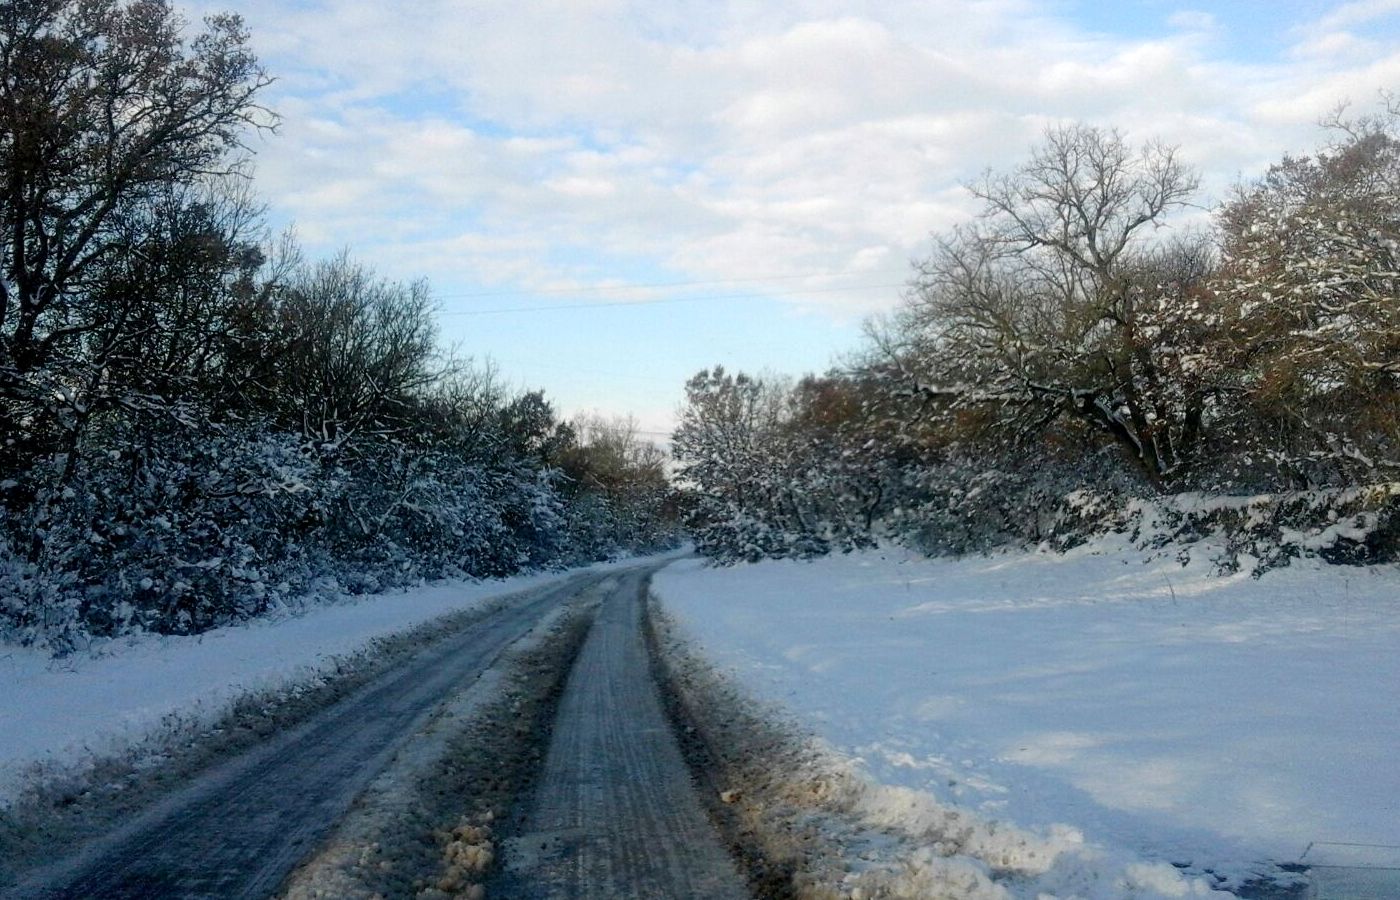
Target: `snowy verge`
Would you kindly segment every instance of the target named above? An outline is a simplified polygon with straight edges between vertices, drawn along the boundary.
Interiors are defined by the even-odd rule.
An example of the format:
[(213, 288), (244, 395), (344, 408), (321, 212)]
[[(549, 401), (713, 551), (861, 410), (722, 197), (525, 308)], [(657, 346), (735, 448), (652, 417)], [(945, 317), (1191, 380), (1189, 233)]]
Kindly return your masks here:
[(0, 810), (11, 804), (26, 789), (46, 780), (72, 776), (102, 759), (121, 755), (142, 742), (188, 733), (218, 721), (243, 698), (297, 690), (335, 676), (346, 659), (370, 650), (378, 641), (452, 615), (476, 609), (507, 595), (540, 587), (586, 572), (602, 572), (634, 565), (639, 560), (627, 560), (579, 569), (480, 582), (454, 581), (351, 599), (336, 605), (311, 607), (299, 615), (226, 627), (190, 637), (136, 636), (108, 643), (97, 653), (54, 658), (38, 648), (0, 647)]
[(805, 900), (916, 898), (923, 900), (1044, 900), (1061, 897), (1101, 900), (1227, 896), (1201, 878), (1188, 878), (1166, 863), (1148, 863), (1124, 853), (1088, 845), (1076, 830), (1059, 826), (1038, 833), (983, 819), (971, 812), (939, 802), (927, 793), (878, 783), (853, 759), (844, 755), (771, 703), (757, 700), (732, 678), (718, 672), (696, 652), (664, 609), (651, 613), (653, 643), (663, 684), (679, 725), (687, 755), (709, 790), (712, 812), (746, 869), (756, 893)]
[(1276, 864), (1296, 862), (1312, 841), (1400, 846), (1400, 772), (1389, 763), (1400, 734), (1392, 706), (1400, 676), (1400, 574), (1393, 566), (1341, 567), (1304, 559), (1255, 579), (1244, 573), (1221, 577), (1203, 553), (1185, 566), (1163, 555), (1148, 560), (1124, 538), (1101, 539), (1063, 554), (1018, 551), (958, 559), (926, 559), (899, 550), (721, 568), (686, 560), (658, 573), (653, 586), (684, 636), (743, 691), (763, 702), (779, 704), (875, 784), (890, 788), (870, 818), (933, 819), (954, 808), (980, 823), (1006, 822), (1046, 836), (1062, 825), (1084, 836), (1085, 843), (1177, 865), (1234, 889), (1280, 873)]

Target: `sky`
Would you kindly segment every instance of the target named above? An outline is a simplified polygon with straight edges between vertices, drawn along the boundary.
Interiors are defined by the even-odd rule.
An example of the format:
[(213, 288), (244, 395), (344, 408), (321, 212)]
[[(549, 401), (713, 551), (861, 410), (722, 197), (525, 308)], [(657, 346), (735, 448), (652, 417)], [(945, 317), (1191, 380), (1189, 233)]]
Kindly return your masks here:
[(263, 98), (283, 119), (277, 134), (254, 137), (258, 186), (274, 228), (292, 227), (313, 258), (345, 249), (391, 279), (427, 278), (434, 287), (443, 342), (463, 356), (492, 360), (511, 385), (544, 389), (562, 414), (632, 415), (647, 436), (662, 437), (674, 426), (687, 377), (708, 366), (792, 374), (825, 370), (859, 345), (863, 320), (893, 307), (930, 238), (977, 212), (964, 184), (985, 170), (1013, 167), (1052, 123), (1078, 121), (1119, 128), (1134, 142), (1163, 139), (1203, 173), (1202, 208), (1288, 152), (1308, 152), (1327, 138), (1317, 124), (1342, 101), (1358, 112), (1375, 108), (1381, 91), (1400, 88), (1400, 0), (1242, 0), (1194, 5), (1154, 0), (664, 0), (201, 0), (185, 7), (192, 17), (226, 8), (244, 15), (260, 58), (277, 80)]

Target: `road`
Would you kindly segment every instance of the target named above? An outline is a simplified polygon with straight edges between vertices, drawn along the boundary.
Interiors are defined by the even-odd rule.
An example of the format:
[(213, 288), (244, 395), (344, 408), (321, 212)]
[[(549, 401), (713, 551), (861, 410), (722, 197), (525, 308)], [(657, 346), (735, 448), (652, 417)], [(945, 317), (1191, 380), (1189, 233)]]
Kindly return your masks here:
[(443, 699), (478, 677), (510, 645), (521, 638), (550, 610), (603, 579), (597, 575), (575, 577), (551, 588), (526, 594), (460, 632), (433, 643), (377, 679), (302, 723), (209, 771), (114, 832), (91, 843), (76, 856), (31, 877), (6, 895), (21, 898), (264, 898), (272, 895), (294, 866), (310, 852), (408, 736), (428, 718)]
[(650, 898), (735, 900), (749, 896), (745, 883), (704, 812), (652, 678), (641, 627), (646, 576), (631, 573), (606, 597), (571, 673), (559, 707), (543, 771), (521, 833), (506, 845), (506, 869), (488, 895), (524, 898)]
[(492, 897), (737, 898), (749, 896), (740, 876), (701, 807), (652, 680), (641, 630), (642, 599), (652, 568), (641, 568), (609, 576), (586, 575), (522, 595), (466, 627), (423, 648), (375, 680), (306, 720), (212, 769), (108, 835), (95, 839), (67, 860), (33, 875), (5, 895), (20, 898), (262, 898), (273, 896), (298, 864), (312, 855), (363, 790), (444, 701), (468, 686), (558, 605), (586, 593), (603, 595), (602, 605), (565, 686), (534, 795), (521, 798), (520, 835), (505, 848), (506, 870), (493, 886)]

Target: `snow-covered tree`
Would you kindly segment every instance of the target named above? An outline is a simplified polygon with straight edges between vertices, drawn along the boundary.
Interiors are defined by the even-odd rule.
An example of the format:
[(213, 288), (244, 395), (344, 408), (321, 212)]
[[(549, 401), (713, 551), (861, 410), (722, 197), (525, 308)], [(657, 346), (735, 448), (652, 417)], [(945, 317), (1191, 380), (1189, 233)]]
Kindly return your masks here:
[(793, 484), (789, 481), (778, 436), (784, 413), (785, 385), (777, 381), (730, 373), (719, 366), (696, 374), (686, 383), (686, 404), (673, 438), (672, 451), (680, 478), (689, 494), (685, 521), (702, 552), (728, 559), (754, 559), (785, 554), (809, 530), (802, 527)]
[(0, 5), (0, 640), (46, 641), (58, 650), (135, 628), (188, 634), (309, 599), (324, 590), (367, 590), (442, 575), (497, 576), (664, 545), (673, 540), (664, 474), (654, 452), (627, 447), (621, 471), (603, 432), (581, 444), (541, 393), (506, 391), (490, 369), (474, 369), (439, 352), (427, 284), (384, 281), (347, 254), (322, 262), (306, 261), (291, 236), (272, 242), (242, 166), (244, 134), (275, 122), (256, 99), (268, 82), (236, 16), (213, 16), (193, 35), (165, 0), (25, 0)]
[(1393, 131), (1393, 116), (1351, 123), (1339, 142), (1311, 156), (1286, 157), (1256, 183), (1242, 187), (1221, 212), (1225, 267), (1217, 286), (1235, 355), (1239, 355), (1250, 420), (1247, 444), (1252, 453), (1277, 464), (1304, 483), (1333, 481), (1351, 471), (1368, 478), (1400, 470), (1400, 297), (1400, 140)]
[(1204, 240), (1187, 238), (1168, 243), (1153, 237), (1166, 218), (1188, 201), (1198, 182), (1171, 149), (1155, 143), (1134, 151), (1119, 133), (1084, 125), (1051, 128), (1026, 163), (1004, 175), (990, 174), (971, 188), (985, 206), (979, 220), (936, 240), (933, 252), (918, 265), (913, 287), (882, 342), (911, 389), (937, 400), (948, 415), (971, 414), (1016, 441), (1036, 436), (1066, 417), (1088, 425), (1124, 451), (1146, 477), (1158, 483), (1180, 476), (1191, 464), (1212, 386), (1195, 377), (1191, 359), (1198, 352), (1196, 312), (1213, 258)]

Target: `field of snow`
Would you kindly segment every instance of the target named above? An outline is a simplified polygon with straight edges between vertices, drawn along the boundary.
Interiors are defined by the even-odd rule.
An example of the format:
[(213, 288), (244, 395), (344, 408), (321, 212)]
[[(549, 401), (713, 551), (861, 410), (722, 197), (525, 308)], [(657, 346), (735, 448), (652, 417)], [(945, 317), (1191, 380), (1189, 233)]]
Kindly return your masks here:
[(36, 763), (59, 769), (82, 765), (88, 759), (121, 751), (176, 718), (183, 722), (212, 722), (240, 696), (309, 680), (339, 658), (365, 648), (374, 639), (406, 630), (448, 614), (470, 609), (502, 595), (535, 587), (584, 571), (599, 571), (636, 562), (600, 564), (588, 570), (540, 574), (483, 582), (454, 581), (363, 597), (330, 606), (313, 607), (301, 615), (222, 628), (194, 637), (139, 636), (107, 644), (100, 652), (55, 659), (44, 651), (0, 646), (0, 806), (11, 801)]
[(874, 780), (1050, 836), (1071, 827), (1093, 845), (1218, 873), (1236, 885), (1264, 863), (1297, 861), (1313, 841), (1400, 845), (1400, 714), (1400, 570), (1327, 566), (1305, 561), (1261, 577), (1216, 577), (1205, 563), (1188, 565), (1103, 543), (1062, 555), (1019, 551), (979, 558), (928, 560), (898, 550), (720, 568), (687, 559), (658, 574), (655, 589), (684, 632), (712, 662), (760, 700), (781, 705), (840, 753), (856, 759)]

